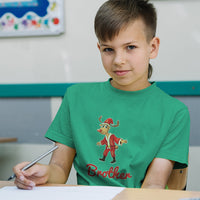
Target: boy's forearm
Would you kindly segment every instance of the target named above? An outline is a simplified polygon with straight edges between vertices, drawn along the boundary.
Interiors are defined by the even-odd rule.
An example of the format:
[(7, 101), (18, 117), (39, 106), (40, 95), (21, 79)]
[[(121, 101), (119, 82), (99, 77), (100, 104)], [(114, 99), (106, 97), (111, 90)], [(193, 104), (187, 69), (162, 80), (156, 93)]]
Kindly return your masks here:
[(67, 146), (60, 143), (56, 143), (56, 144), (58, 147), (59, 148), (55, 151), (54, 151), (49, 164), (48, 167), (48, 183), (55, 183), (62, 184), (66, 183), (67, 180), (70, 172), (75, 155), (76, 151), (72, 148)]
[(146, 184), (146, 183), (142, 185), (141, 188), (145, 188), (154, 189), (165, 189), (165, 186), (161, 184), (150, 184), (152, 183)]
[(55, 164), (50, 164), (49, 167), (49, 175), (48, 180), (47, 182), (49, 183), (62, 184), (66, 183), (67, 179), (68, 179), (69, 173), (68, 174), (65, 172), (64, 171), (61, 167)]

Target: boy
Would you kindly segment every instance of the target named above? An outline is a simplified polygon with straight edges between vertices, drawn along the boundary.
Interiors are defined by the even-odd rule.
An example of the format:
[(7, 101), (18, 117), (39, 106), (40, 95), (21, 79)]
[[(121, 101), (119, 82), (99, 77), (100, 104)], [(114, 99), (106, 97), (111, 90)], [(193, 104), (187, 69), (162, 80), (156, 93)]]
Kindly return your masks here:
[(53, 153), (49, 166), (38, 164), (23, 172), (21, 170), (26, 162), (17, 165), (14, 170), (17, 177), (15, 183), (20, 188), (31, 189), (36, 185), (47, 183), (66, 183), (73, 162), (77, 173), (78, 185), (105, 185), (142, 188), (165, 188), (169, 177), (173, 168), (183, 168), (187, 166), (189, 142), (189, 115), (188, 110), (184, 104), (166, 94), (149, 81), (152, 71), (149, 61), (157, 56), (160, 42), (159, 38), (155, 36), (156, 30), (156, 11), (152, 4), (145, 0), (108, 0), (99, 9), (95, 18), (95, 30), (98, 40), (98, 44), (104, 68), (111, 78), (105, 82), (76, 84), (68, 89), (58, 112), (47, 132), (46, 137), (56, 142), (59, 148)]

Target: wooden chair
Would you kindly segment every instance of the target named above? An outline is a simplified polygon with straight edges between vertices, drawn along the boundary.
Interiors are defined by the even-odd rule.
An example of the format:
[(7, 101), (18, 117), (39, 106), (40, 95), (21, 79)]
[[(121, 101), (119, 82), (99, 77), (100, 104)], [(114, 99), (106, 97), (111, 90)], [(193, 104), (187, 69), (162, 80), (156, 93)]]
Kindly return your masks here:
[(168, 188), (168, 189), (181, 190), (186, 190), (187, 178), (188, 166), (187, 168), (181, 169), (173, 169), (172, 173), (171, 174), (167, 184)]

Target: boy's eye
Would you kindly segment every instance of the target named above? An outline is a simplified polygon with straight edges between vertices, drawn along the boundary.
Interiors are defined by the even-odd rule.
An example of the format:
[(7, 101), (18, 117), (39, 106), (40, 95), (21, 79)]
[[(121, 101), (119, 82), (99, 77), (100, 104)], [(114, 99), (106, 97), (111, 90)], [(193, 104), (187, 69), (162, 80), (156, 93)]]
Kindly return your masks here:
[(114, 50), (111, 48), (106, 48), (102, 50), (105, 52), (112, 52)]
[(130, 45), (126, 47), (128, 48), (126, 49), (131, 50), (137, 48), (133, 45)]

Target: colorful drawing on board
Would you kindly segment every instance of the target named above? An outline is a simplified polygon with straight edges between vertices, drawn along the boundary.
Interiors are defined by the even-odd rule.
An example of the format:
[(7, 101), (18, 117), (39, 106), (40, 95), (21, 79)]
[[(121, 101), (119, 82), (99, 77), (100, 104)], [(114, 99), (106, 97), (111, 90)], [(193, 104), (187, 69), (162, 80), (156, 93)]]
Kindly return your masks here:
[(63, 8), (64, 0), (0, 0), (0, 37), (19, 36), (23, 36), (46, 35), (56, 35), (60, 34), (64, 32), (64, 25)]

